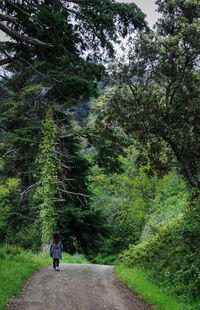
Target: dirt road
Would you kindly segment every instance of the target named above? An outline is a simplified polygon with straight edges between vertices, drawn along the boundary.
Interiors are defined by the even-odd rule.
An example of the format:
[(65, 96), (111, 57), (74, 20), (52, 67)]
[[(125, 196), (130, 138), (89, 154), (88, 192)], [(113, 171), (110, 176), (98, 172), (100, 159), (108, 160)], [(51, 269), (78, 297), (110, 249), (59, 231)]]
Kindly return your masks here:
[(65, 264), (61, 264), (61, 271), (54, 271), (52, 267), (50, 266), (43, 268), (32, 276), (27, 282), (18, 296), (14, 297), (8, 309), (17, 310), (151, 310), (151, 307), (139, 298), (128, 288), (121, 282), (120, 282), (115, 274), (112, 266), (95, 265)]

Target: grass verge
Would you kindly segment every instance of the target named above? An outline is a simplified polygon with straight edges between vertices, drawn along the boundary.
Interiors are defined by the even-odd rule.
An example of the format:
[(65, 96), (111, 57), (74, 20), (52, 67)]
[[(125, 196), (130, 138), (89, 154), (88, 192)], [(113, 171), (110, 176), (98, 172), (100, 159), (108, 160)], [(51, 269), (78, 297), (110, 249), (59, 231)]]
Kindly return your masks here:
[(151, 282), (147, 279), (148, 274), (146, 271), (136, 267), (130, 269), (122, 265), (120, 265), (115, 267), (115, 270), (119, 278), (124, 282), (131, 288), (140, 296), (145, 300), (151, 305), (153, 309), (160, 310), (182, 310), (191, 309), (184, 305), (177, 302), (175, 296), (166, 294), (165, 291), (160, 288)]
[(89, 264), (89, 261), (83, 256), (85, 255), (78, 254), (70, 255), (67, 253), (63, 253), (63, 260), (62, 258), (61, 263), (67, 263), (82, 264)]
[(35, 271), (40, 267), (47, 265), (52, 261), (46, 255), (38, 254), (38, 255), (30, 253), (23, 253), (15, 256), (11, 255), (7, 255), (5, 259), (0, 259), (0, 310), (6, 309), (6, 306), (10, 299), (9, 298), (15, 294), (18, 293), (21, 287), (25, 282), (26, 279)]
[[(30, 252), (24, 252), (17, 255), (6, 255), (4, 259), (0, 258), (0, 310), (5, 310), (6, 306), (9, 302), (11, 297), (19, 292), (21, 288), (25, 282), (33, 272), (37, 271), (41, 267), (46, 266), (52, 263), (52, 258), (47, 254), (38, 253), (40, 254), (34, 254)], [(83, 255), (75, 255), (71, 256), (66, 253), (63, 253), (63, 260), (60, 262), (67, 263), (88, 263), (88, 262)]]

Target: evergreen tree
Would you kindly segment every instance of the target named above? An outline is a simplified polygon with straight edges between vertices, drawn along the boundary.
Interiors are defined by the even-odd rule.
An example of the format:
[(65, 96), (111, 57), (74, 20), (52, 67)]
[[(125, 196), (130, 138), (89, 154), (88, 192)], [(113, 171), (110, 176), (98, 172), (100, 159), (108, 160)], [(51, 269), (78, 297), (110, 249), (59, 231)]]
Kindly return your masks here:
[[(10, 72), (8, 77), (1, 81), (7, 90), (8, 96), (1, 99), (0, 113), (2, 117), (0, 122), (2, 142), (1, 153), (4, 157), (1, 174), (6, 183), (7, 178), (17, 176), (21, 182), (21, 191), (16, 198), (17, 202), (12, 203), (17, 207), (13, 209), (15, 225), (15, 241), (27, 247), (31, 242), (33, 247), (38, 247), (41, 241), (38, 205), (51, 208), (55, 221), (49, 221), (48, 216), (41, 211), (40, 215), (44, 216), (43, 237), (46, 242), (49, 238), (45, 231), (49, 224), (49, 234), (55, 226), (60, 232), (66, 249), (72, 252), (81, 250), (88, 254), (91, 248), (95, 248), (95, 241), (102, 238), (103, 223), (99, 213), (89, 208), (88, 200), (89, 192), (87, 186), (88, 162), (80, 153), (81, 144), (77, 130), (73, 123), (70, 108), (79, 102), (80, 98), (85, 99), (97, 95), (97, 80), (102, 78), (105, 70), (103, 66), (96, 61), (102, 60), (106, 54), (113, 55), (114, 51), (111, 41), (117, 41), (117, 32), (124, 36), (135, 28), (141, 29), (145, 27), (144, 16), (138, 8), (134, 5), (117, 4), (112, 1), (68, 1), (50, 0), (25, 2), (11, 1), (1, 1), (0, 29), (10, 36), (13, 40), (1, 44), (0, 50), (2, 58), (0, 64), (7, 64), (6, 70)], [(49, 143), (47, 137), (56, 132), (47, 131), (42, 136), (42, 124), (44, 122), (48, 103), (52, 108), (52, 127), (57, 126), (57, 139), (54, 135), (52, 143), (59, 141), (55, 149), (57, 159), (61, 166), (58, 175), (54, 170), (53, 166), (55, 158), (49, 147), (47, 154), (50, 158), (50, 163), (43, 155), (44, 142)], [(53, 175), (54, 182), (47, 182), (48, 174), (44, 173), (48, 167), (49, 176)], [(11, 219), (8, 215), (6, 222), (7, 227), (11, 227)], [(44, 197), (46, 188), (48, 192), (48, 204)], [(41, 193), (38, 184), (44, 184)], [(39, 169), (37, 181), (34, 176)], [(40, 200), (37, 204), (35, 199), (36, 195)], [(53, 211), (53, 199), (55, 208)], [(84, 57), (85, 52), (88, 56)]]

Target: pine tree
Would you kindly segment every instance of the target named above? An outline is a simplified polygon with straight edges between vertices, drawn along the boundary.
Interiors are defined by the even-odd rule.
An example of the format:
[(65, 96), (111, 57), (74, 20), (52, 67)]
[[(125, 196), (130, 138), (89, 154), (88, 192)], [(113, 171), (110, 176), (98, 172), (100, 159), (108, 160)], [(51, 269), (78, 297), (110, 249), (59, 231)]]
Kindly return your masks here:
[[(1, 100), (0, 112), (2, 117), (0, 122), (3, 147), (1, 149), (1, 154), (11, 151), (4, 159), (4, 166), (0, 173), (5, 179), (17, 175), (21, 181), (21, 188), (15, 213), (15, 227), (22, 227), (16, 231), (16, 242), (20, 242), (27, 247), (31, 241), (37, 248), (40, 243), (39, 225), (38, 220), (42, 215), (44, 220), (43, 235), (43, 241), (48, 241), (50, 236), (45, 234), (48, 225), (49, 235), (55, 227), (60, 231), (67, 250), (74, 252), (78, 249), (88, 253), (91, 248), (95, 246), (95, 240), (101, 239), (102, 218), (89, 207), (87, 180), (89, 165), (88, 161), (81, 155), (81, 141), (76, 127), (73, 123), (73, 112), (71, 108), (78, 103), (80, 99), (85, 99), (98, 94), (97, 81), (105, 75), (105, 68), (99, 61), (114, 54), (114, 49), (111, 42), (117, 40), (117, 32), (123, 36), (136, 29), (141, 29), (145, 28), (144, 15), (135, 5), (118, 4), (111, 0), (102, 1), (98, 0), (89, 2), (77, 1), (71, 3), (71, 1), (49, 0), (38, 1), (34, 0), (29, 3), (3, 0), (0, 6), (2, 13), (0, 17), (0, 28), (14, 40), (0, 44), (1, 59), (0, 64), (7, 64), (6, 69), (9, 73), (9, 77), (5, 79), (3, 83), (9, 95)], [(58, 143), (56, 149), (59, 170), (53, 171), (55, 157), (51, 157), (51, 151), (49, 148), (50, 163), (42, 165), (42, 150), (45, 146), (45, 136), (50, 138), (48, 129), (42, 137), (42, 128), (46, 115), (47, 103), (51, 105), (53, 114), (52, 127), (57, 126)], [(54, 221), (49, 221), (48, 214), (38, 210), (39, 205), (44, 207), (43, 211), (50, 207)], [(48, 182), (43, 169), (47, 169), (54, 177)], [(45, 184), (43, 191), (39, 190), (38, 184)], [(37, 181), (34, 176), (38, 168), (40, 168)], [(45, 189), (49, 200), (45, 200)], [(36, 195), (40, 200), (36, 206)], [(10, 223), (9, 216), (7, 222), (8, 227)], [(52, 197), (50, 191), (53, 187)]]

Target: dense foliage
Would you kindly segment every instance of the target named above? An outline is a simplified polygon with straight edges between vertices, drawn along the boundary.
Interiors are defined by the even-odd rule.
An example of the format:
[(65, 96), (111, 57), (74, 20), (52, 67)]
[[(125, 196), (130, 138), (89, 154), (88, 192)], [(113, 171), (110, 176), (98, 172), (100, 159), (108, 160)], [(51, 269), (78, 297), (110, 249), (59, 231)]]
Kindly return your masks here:
[(2, 240), (12, 243), (17, 243), (25, 247), (39, 248), (41, 244), (49, 241), (54, 230), (59, 230), (66, 250), (70, 252), (82, 251), (87, 254), (91, 251), (96, 251), (98, 243), (107, 232), (102, 215), (97, 211), (91, 208), (89, 204), (89, 192), (87, 182), (87, 176), (89, 172), (89, 163), (81, 151), (84, 142), (80, 139), (79, 128), (74, 121), (74, 112), (73, 107), (79, 102), (87, 99), (98, 94), (97, 82), (104, 77), (105, 68), (99, 61), (114, 55), (113, 43), (136, 30), (145, 28), (144, 14), (133, 4), (127, 5), (108, 0), (104, 1), (76, 1), (46, 0), (42, 1), (20, 2), (12, 1), (1, 1), (0, 27), (12, 40), (1, 43), (0, 49), (1, 57), (0, 64), (5, 66), (6, 71), (1, 81), (2, 88), (0, 109), (1, 119), (0, 123), (1, 133), (1, 182), (3, 199), (0, 226)]
[(116, 122), (123, 127), (126, 133), (133, 136), (135, 140), (139, 142), (139, 150), (145, 149), (154, 169), (164, 173), (173, 166), (179, 166), (191, 185), (196, 188), (200, 188), (199, 181), (199, 161), (200, 157), (199, 140), (199, 112), (200, 97), (199, 86), (200, 81), (199, 72), (199, 57), (200, 35), (198, 18), (200, 13), (200, 4), (196, 1), (183, 1), (157, 1), (160, 13), (163, 13), (163, 18), (160, 18), (155, 32), (151, 31), (147, 34), (141, 34), (130, 52), (129, 57), (128, 65), (126, 64), (117, 69), (117, 75), (121, 82), (119, 87), (117, 87), (109, 101), (106, 111), (106, 123), (115, 125)]
[[(6, 73), (0, 81), (0, 175), (0, 232), (2, 242), (36, 250), (49, 241), (54, 230), (59, 231), (66, 250), (71, 253), (84, 252), (92, 262), (107, 264), (122, 263), (130, 267), (145, 268), (150, 280), (170, 290), (186, 303), (199, 302), (200, 276), (200, 234), (199, 205), (200, 173), (199, 122), (200, 94), (199, 90), (200, 2), (195, 0), (157, 0), (158, 9), (162, 16), (158, 21), (154, 31), (147, 29), (142, 12), (133, 4), (124, 4), (109, 0), (81, 1), (33, 0), (30, 5), (16, 1), (1, 1), (0, 28), (12, 38), (10, 42), (1, 43), (0, 50), (1, 55), (0, 64), (5, 65)], [(119, 63), (114, 53), (114, 45), (124, 36), (129, 36), (130, 50)], [(0, 258), (4, 258), (4, 252), (0, 252)]]
[[(149, 278), (157, 284), (165, 287), (187, 303), (199, 302), (199, 278), (200, 270), (199, 253), (200, 249), (199, 244), (200, 227), (199, 216), (199, 161), (200, 157), (199, 146), (199, 70), (199, 56), (200, 36), (198, 19), (200, 15), (200, 4), (196, 1), (166, 1), (157, 1), (159, 11), (163, 15), (159, 20), (154, 31), (140, 34), (131, 46), (131, 50), (124, 64), (115, 62), (110, 66), (115, 84), (100, 100), (99, 113), (96, 124), (100, 134), (104, 133), (104, 141), (115, 141), (115, 136), (111, 137), (110, 133), (123, 132), (124, 137), (128, 137), (132, 145), (121, 157), (123, 171), (114, 174), (110, 171), (93, 169), (96, 185), (92, 190), (94, 194), (93, 203), (96, 208), (102, 208), (107, 215), (108, 220), (113, 229), (112, 233), (102, 249), (102, 253), (95, 258), (97, 262), (111, 262), (129, 243), (129, 249), (122, 253), (118, 261), (132, 267), (137, 266), (148, 269)], [(196, 303), (192, 309), (197, 309)]]

